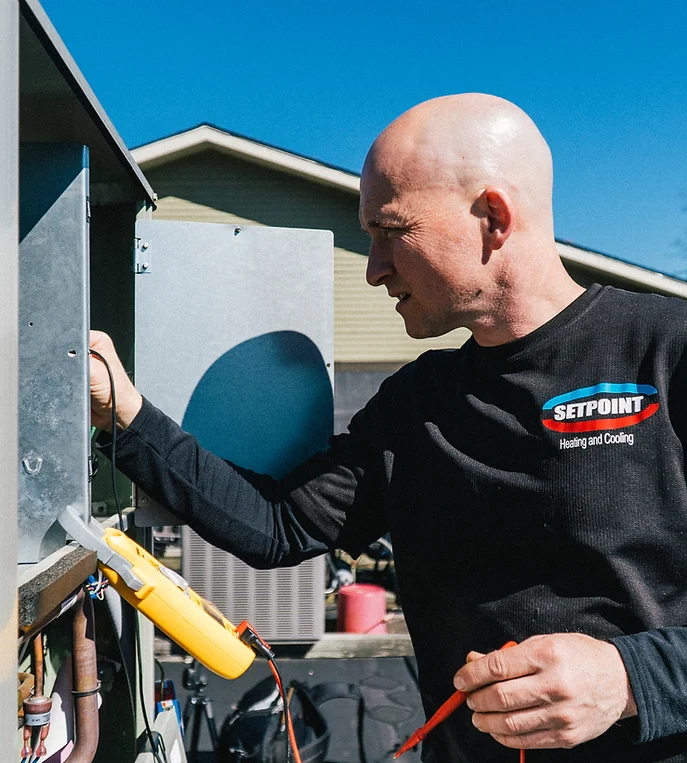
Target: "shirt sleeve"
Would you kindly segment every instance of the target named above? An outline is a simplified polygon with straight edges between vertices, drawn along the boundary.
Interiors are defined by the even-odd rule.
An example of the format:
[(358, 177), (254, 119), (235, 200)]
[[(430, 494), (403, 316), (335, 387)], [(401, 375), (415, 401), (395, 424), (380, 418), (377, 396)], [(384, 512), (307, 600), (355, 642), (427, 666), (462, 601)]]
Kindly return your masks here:
[(668, 627), (629, 635), (620, 636), (610, 639), (619, 651), (627, 671), (638, 712), (638, 742), (645, 743), (676, 734), (687, 732), (687, 627)]
[[(381, 484), (382, 464), (374, 444), (370, 424), (372, 402), (352, 420), (348, 434), (331, 437), (329, 449), (316, 455), (279, 480), (246, 469), (218, 457), (201, 447), (196, 439), (145, 399), (143, 407), (128, 429), (118, 435), (116, 443), (116, 467), (149, 495), (166, 507), (210, 543), (234, 554), (252, 566), (262, 569), (294, 565), (339, 546), (356, 557), (371, 543), (386, 532)], [(107, 455), (111, 455), (109, 436), (98, 445)]]

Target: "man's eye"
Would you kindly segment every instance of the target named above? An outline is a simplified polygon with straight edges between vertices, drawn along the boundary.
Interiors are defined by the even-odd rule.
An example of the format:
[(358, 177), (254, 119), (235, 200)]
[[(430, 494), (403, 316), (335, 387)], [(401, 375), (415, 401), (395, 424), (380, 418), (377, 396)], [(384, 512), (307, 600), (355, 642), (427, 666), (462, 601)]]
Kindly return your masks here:
[(405, 230), (401, 228), (391, 228), (387, 227), (382, 229), (386, 238), (395, 238), (401, 235)]

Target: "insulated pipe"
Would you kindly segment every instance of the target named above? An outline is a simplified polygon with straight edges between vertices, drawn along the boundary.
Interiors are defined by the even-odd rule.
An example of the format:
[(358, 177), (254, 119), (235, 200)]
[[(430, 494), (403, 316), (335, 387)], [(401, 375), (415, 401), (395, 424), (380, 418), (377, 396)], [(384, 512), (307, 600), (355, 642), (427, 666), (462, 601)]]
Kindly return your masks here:
[(93, 606), (90, 596), (81, 591), (75, 605), (72, 630), (73, 636), (73, 650), (72, 659), (74, 712), (75, 718), (74, 731), (76, 740), (75, 745), (67, 759), (67, 763), (92, 763), (98, 746), (99, 736), (98, 696), (99, 685), (94, 628)]

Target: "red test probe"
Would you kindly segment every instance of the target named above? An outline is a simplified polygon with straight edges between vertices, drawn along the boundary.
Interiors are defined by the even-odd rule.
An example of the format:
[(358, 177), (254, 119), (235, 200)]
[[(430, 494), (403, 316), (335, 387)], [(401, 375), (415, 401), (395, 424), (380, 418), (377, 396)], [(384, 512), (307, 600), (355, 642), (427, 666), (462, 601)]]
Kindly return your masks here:
[[(458, 690), (456, 690), (440, 707), (428, 721), (424, 725), (414, 732), (411, 736), (394, 755), (395, 760), (405, 753), (412, 749), (424, 739), (428, 733), (445, 720), (459, 707), (464, 703), (468, 695)], [(508, 641), (501, 648), (501, 650), (516, 646), (516, 641)], [(520, 763), (523, 763), (523, 752), (521, 750)]]

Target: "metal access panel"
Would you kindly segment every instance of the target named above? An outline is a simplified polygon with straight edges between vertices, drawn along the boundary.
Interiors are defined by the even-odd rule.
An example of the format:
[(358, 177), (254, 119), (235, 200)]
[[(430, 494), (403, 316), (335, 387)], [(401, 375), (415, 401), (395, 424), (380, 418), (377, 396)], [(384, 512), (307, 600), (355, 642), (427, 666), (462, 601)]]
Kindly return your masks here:
[(79, 506), (85, 519), (90, 513), (89, 482), (90, 431), (90, 408), (88, 366), (89, 276), (88, 149), (81, 145), (68, 143), (22, 144), (20, 151), (19, 334), (19, 441), (18, 562), (35, 563), (65, 544), (65, 534), (55, 520), (67, 505)]
[[(139, 390), (218, 456), (256, 471), (280, 477), (313, 453), (325, 447), (333, 428), (333, 237), (329, 231), (140, 220), (137, 227), (136, 286), (136, 379)], [(324, 559), (311, 560), (294, 569), (255, 571), (234, 557), (216, 549), (185, 527), (183, 533), (183, 574), (196, 591), (213, 601), (233, 623), (249, 618), (266, 638), (275, 641), (314, 641), (324, 632)], [(137, 524), (178, 524), (178, 520), (144, 511), (152, 502), (140, 492), (137, 498)]]

